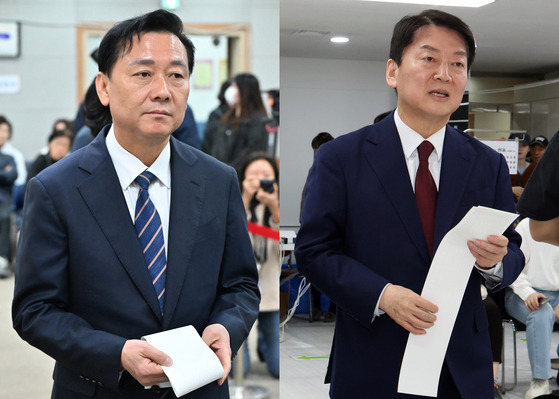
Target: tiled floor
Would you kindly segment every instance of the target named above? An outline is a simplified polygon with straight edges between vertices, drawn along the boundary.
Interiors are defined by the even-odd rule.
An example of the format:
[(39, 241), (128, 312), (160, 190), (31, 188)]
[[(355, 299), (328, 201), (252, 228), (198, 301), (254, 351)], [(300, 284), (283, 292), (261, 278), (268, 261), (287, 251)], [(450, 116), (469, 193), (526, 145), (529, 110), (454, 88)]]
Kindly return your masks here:
[[(332, 323), (317, 322), (310, 323), (306, 315), (297, 315), (287, 323), (280, 348), (281, 373), (280, 386), (281, 398), (298, 399), (323, 399), (328, 398), (328, 386), (323, 383), (326, 370), (334, 326)], [(504, 395), (503, 399), (523, 399), (530, 382), (531, 376), (525, 340), (525, 332), (517, 332), (518, 385)], [(506, 385), (510, 387), (513, 382), (514, 375), (513, 356), (513, 339), (511, 326), (505, 326), (505, 369)], [(550, 357), (557, 357), (555, 349), (559, 343), (559, 334), (554, 333), (550, 350)], [(552, 389), (559, 389), (556, 378), (557, 372), (552, 372), (554, 377), (550, 383)]]

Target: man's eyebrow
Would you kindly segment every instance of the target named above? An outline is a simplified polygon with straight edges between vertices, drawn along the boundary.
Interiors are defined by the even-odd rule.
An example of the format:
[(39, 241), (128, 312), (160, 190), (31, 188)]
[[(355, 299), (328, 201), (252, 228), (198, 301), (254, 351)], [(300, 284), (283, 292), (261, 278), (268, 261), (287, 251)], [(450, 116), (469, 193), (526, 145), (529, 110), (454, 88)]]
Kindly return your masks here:
[(130, 66), (135, 65), (152, 65), (156, 63), (153, 60), (149, 59), (140, 59), (138, 60), (133, 61), (129, 64)]
[[(133, 62), (129, 63), (130, 66), (135, 65), (154, 65), (156, 61), (149, 59), (138, 59), (140, 60), (131, 61)], [(174, 65), (181, 66), (187, 68), (187, 66), (183, 61), (179, 60), (174, 60), (170, 62), (170, 65)]]
[(188, 68), (187, 64), (186, 64), (181, 60), (174, 60), (169, 64), (173, 65), (184, 66), (182, 67)]
[[(422, 46), (419, 48), (421, 49), (427, 50), (435, 52), (440, 52), (440, 50), (436, 48), (431, 46), (431, 45), (426, 44)], [(454, 53), (455, 55), (467, 57), (467, 52), (464, 50), (459, 50)]]

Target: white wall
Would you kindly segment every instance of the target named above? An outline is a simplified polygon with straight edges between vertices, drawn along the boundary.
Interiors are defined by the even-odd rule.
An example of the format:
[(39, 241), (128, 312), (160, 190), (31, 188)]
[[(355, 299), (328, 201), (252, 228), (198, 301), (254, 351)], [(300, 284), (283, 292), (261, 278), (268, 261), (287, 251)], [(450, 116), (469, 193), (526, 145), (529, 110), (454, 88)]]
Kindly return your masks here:
[(385, 62), (280, 57), (281, 83), (281, 128), (280, 135), (281, 151), (280, 174), (281, 198), (281, 226), (298, 226), (301, 195), (307, 174), (312, 163), (313, 153), (310, 143), (315, 135), (324, 130), (336, 137), (372, 123), (376, 115), (396, 107), (396, 96), (394, 90), (387, 86), (385, 79)]
[[(14, 145), (23, 151), (26, 158), (33, 159), (45, 142), (54, 121), (60, 117), (71, 119), (75, 117), (78, 103), (77, 92), (77, 26), (82, 25), (94, 26), (100, 23), (114, 23), (159, 8), (160, 0), (0, 0), (0, 18), (7, 21), (12, 20), (22, 21), (21, 36), (21, 56), (17, 59), (0, 59), (0, 75), (18, 74), (21, 80), (21, 91), (16, 94), (0, 94), (0, 114), (6, 115), (14, 127)], [(279, 87), (279, 0), (182, 0), (180, 9), (175, 12), (187, 23), (219, 24), (224, 23), (249, 23), (251, 28), (250, 59), (252, 71), (259, 79), (263, 90)], [(195, 115), (200, 120), (208, 115)], [(196, 113), (196, 104), (192, 105)]]

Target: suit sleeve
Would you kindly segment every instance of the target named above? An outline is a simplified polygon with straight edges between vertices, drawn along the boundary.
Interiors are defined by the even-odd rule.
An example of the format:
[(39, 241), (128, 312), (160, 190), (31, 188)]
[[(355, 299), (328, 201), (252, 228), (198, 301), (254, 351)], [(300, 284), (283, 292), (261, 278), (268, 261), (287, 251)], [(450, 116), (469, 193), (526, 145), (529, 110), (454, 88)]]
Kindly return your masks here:
[(375, 307), (382, 291), (389, 281), (346, 253), (346, 238), (345, 234), (347, 213), (351, 211), (347, 199), (347, 190), (351, 189), (345, 181), (343, 160), (339, 159), (333, 148), (327, 144), (320, 148), (307, 180), (301, 227), (296, 238), (295, 252), (298, 270), (314, 285), (351, 316), (368, 326), (373, 318)]
[(20, 336), (29, 343), (49, 355), (66, 368), (74, 371), (85, 378), (99, 383), (109, 388), (117, 389), (119, 376), (121, 352), (125, 339), (103, 331), (96, 330), (83, 319), (71, 312), (71, 288), (69, 284), (68, 252), (69, 242), (67, 231), (60, 217), (56, 204), (40, 180), (35, 178), (28, 182), (15, 274), (15, 287), (12, 308), (13, 325)]
[(246, 214), (241, 196), (237, 177), (235, 171), (231, 168), (230, 190), (229, 194), (225, 246), (222, 259), (219, 285), (213, 309), (210, 318), (209, 324), (219, 323), (225, 326), (230, 335), (232, 352), (234, 355), (248, 335), (253, 324), (258, 314), (260, 299), (260, 293), (258, 287), (258, 274), (248, 231)]

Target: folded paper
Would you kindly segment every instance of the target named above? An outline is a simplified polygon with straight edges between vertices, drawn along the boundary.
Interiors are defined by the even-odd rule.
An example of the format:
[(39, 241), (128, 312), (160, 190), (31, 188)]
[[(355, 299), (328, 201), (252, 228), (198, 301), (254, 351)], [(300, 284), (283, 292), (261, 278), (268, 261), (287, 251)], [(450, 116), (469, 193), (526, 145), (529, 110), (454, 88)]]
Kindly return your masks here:
[[(224, 376), (224, 370), (216, 354), (206, 344), (192, 325), (148, 335), (141, 338), (156, 348), (166, 353), (172, 359), (173, 363), (170, 367), (162, 366), (163, 370), (169, 379), (172, 388), (177, 398), (220, 378)], [(164, 387), (164, 383), (159, 386)]]

